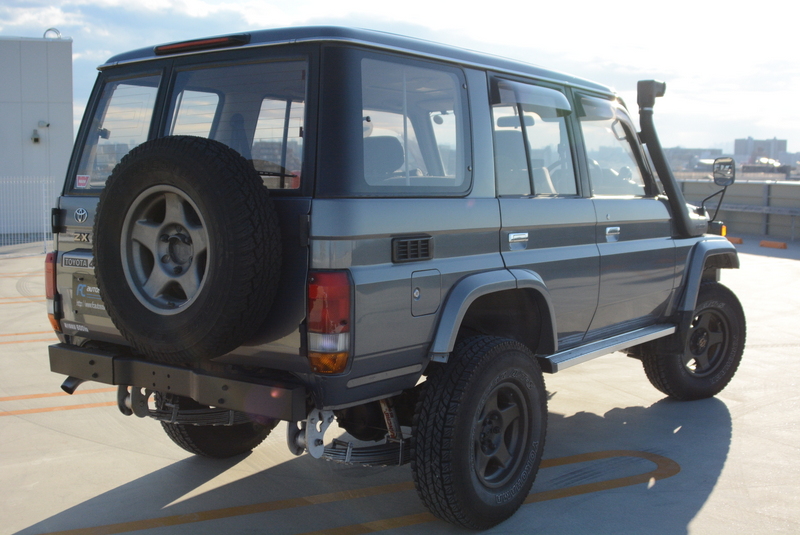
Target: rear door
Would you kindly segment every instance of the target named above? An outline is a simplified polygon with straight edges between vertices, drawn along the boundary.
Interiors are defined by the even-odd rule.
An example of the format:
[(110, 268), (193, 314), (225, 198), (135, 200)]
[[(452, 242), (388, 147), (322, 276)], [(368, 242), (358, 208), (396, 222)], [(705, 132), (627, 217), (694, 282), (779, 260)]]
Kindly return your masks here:
[(492, 81), (492, 103), (496, 177), (502, 222), (500, 247), (506, 267), (528, 269), (538, 274), (547, 285), (555, 310), (559, 350), (575, 345), (581, 341), (592, 319), (596, 307), (599, 285), (599, 257), (595, 239), (596, 216), (592, 200), (583, 196), (576, 172), (576, 157), (569, 119), (573, 109), (564, 91), (555, 86), (549, 86), (494, 77)]
[(84, 124), (78, 138), (79, 150), (74, 157), (64, 194), (59, 200), (61, 230), (57, 236), (58, 263), (57, 272), (57, 287), (62, 300), (63, 318), (61, 325), (65, 334), (100, 339), (119, 341), (121, 337), (108, 316), (99, 293), (94, 272), (94, 259), (92, 250), (94, 217), (99, 197), (108, 176), (116, 165), (129, 151), (149, 138), (153, 127), (154, 111), (159, 89), (162, 85), (163, 71), (159, 66), (149, 66), (146, 71), (133, 73), (130, 69), (123, 69), (107, 77), (97, 90), (93, 99), (94, 111)]

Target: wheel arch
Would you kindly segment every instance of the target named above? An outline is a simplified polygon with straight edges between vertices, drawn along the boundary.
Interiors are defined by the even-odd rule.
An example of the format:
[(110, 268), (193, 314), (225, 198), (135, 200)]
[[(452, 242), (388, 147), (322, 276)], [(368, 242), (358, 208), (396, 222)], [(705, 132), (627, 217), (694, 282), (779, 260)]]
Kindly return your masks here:
[(686, 266), (682, 292), (677, 311), (679, 318), (680, 332), (687, 332), (696, 304), (701, 284), (708, 280), (717, 280), (719, 269), (734, 269), (739, 268), (739, 260), (736, 248), (725, 238), (709, 238), (697, 242), (691, 249)]
[(739, 259), (735, 247), (726, 239), (705, 239), (696, 243), (690, 251), (685, 272), (683, 293), (679, 306), (679, 311), (692, 311), (695, 306), (700, 285), (705, 280), (716, 277), (716, 272), (720, 269), (739, 268)]
[(553, 307), (549, 292), (542, 278), (533, 271), (518, 269), (508, 270), (504, 269), (471, 275), (460, 280), (450, 291), (445, 301), (430, 351), (432, 361), (446, 362), (454, 348), (460, 332), (464, 329), (515, 339), (529, 347), (534, 353), (549, 354), (558, 350)]

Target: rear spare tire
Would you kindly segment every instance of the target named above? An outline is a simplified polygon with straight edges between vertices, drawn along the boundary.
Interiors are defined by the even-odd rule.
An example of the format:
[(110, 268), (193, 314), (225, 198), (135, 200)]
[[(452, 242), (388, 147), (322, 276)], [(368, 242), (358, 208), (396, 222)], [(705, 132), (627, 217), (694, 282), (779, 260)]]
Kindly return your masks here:
[(132, 150), (114, 169), (99, 200), (94, 225), (95, 274), (107, 312), (122, 335), (142, 353), (156, 360), (174, 363), (192, 362), (219, 356), (237, 347), (253, 335), (271, 306), (280, 271), (280, 236), (277, 218), (266, 188), (253, 167), (238, 152), (216, 141), (188, 136), (174, 136), (149, 141)]

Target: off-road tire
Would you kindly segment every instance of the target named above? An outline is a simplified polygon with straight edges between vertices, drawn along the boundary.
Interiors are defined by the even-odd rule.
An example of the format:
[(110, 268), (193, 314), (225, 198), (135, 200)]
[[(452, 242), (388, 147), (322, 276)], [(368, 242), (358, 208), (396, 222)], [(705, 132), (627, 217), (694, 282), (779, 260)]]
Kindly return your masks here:
[(682, 352), (669, 352), (659, 351), (658, 347), (669, 347), (670, 344), (654, 345), (643, 351), (642, 360), (647, 377), (655, 388), (674, 399), (684, 401), (713, 397), (725, 388), (733, 377), (740, 363), (745, 345), (746, 331), (745, 319), (742, 307), (736, 296), (727, 287), (715, 282), (701, 284), (691, 326)]
[(446, 365), (434, 367), (426, 382), (425, 392), (417, 405), (412, 434), (411, 467), (416, 488), (422, 501), (434, 515), (443, 520), (471, 529), (486, 529), (510, 518), (525, 500), (537, 473), (544, 447), (547, 418), (547, 399), (541, 370), (531, 352), (519, 342), (498, 337), (480, 336), (464, 340), (458, 344)]
[[(254, 421), (228, 426), (197, 425), (161, 422), (162, 427), (171, 440), (186, 451), (198, 455), (213, 458), (226, 458), (248, 453), (264, 441), (277, 424), (278, 419), (261, 423)], [(182, 397), (177, 399), (173, 397), (169, 401), (179, 404), (181, 410), (193, 410), (203, 408), (207, 408), (191, 399)]]
[(232, 350), (253, 336), (272, 304), (280, 273), (281, 249), (278, 219), (262, 180), (249, 163), (233, 149), (210, 139), (186, 136), (174, 136), (148, 141), (129, 152), (113, 171), (100, 198), (93, 228), (96, 279), (106, 310), (118, 330), (141, 353), (159, 362), (182, 363), (214, 358)]

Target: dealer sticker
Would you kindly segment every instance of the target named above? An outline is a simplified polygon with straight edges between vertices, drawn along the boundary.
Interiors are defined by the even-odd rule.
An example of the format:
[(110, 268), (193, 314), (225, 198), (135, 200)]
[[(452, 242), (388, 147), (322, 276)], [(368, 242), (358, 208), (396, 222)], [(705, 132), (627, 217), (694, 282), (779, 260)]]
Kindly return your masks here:
[(105, 307), (101, 298), (99, 289), (97, 285), (95, 277), (87, 274), (75, 274), (73, 277), (73, 304), (77, 313), (99, 316), (107, 316)]

